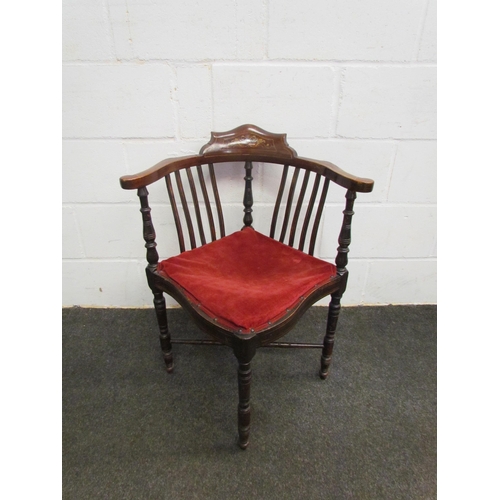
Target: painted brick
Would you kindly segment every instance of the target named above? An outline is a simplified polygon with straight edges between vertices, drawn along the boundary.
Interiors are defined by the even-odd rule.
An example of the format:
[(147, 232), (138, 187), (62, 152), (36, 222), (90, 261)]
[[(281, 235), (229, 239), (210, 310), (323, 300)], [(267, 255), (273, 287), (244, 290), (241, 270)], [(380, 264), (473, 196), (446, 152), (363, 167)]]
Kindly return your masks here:
[(337, 76), (333, 69), (327, 66), (245, 65), (220, 65), (214, 64), (213, 70), (214, 114), (214, 128), (219, 131), (228, 130), (243, 123), (253, 123), (271, 132), (287, 132), (289, 137), (326, 137), (333, 131), (335, 83)]
[[(164, 141), (124, 141), (125, 152), (127, 159), (127, 170), (120, 174), (134, 174), (148, 169), (164, 159), (198, 154), (201, 147), (206, 141), (184, 141), (180, 142)], [(165, 181), (160, 180), (147, 187), (151, 200), (167, 202)], [(136, 202), (136, 191), (132, 190), (125, 194), (128, 200), (132, 199)]]
[(127, 173), (132, 174), (148, 169), (164, 159), (198, 154), (200, 149), (204, 143), (209, 141), (207, 140), (184, 140), (181, 142), (176, 142), (164, 140), (150, 141), (146, 140), (136, 141), (125, 140), (124, 145), (127, 161)]
[(167, 66), (155, 64), (124, 65), (116, 64), (114, 65), (90, 65), (78, 66), (68, 65), (63, 68), (63, 137), (77, 137), (96, 138), (103, 137), (173, 137), (175, 132), (173, 105), (170, 98), (172, 72)]
[(269, 35), (269, 54), (271, 58), (307, 59), (316, 60), (371, 60), (404, 61), (413, 59), (426, 0), (407, 0), (403, 2), (395, 2), (391, 0), (363, 0), (354, 2), (342, 0), (317, 0), (313, 2), (292, 2), (285, 0), (273, 0), (270, 4)]
[[(252, 175), (253, 177), (254, 201), (258, 203), (270, 203), (274, 205), (278, 192), (283, 170), (283, 166), (278, 164), (270, 164), (255, 162), (253, 165)], [(289, 176), (292, 175), (289, 170)], [(241, 195), (239, 199), (243, 199)]]
[[(397, 206), (355, 205), (354, 209), (355, 213), (352, 223), (352, 241), (349, 256), (355, 258), (361, 257), (366, 258), (411, 258), (418, 257), (425, 258), (431, 256), (436, 239), (436, 208), (427, 206), (395, 205)], [(337, 235), (341, 222), (341, 209), (329, 205), (325, 210), (325, 219), (324, 226)], [(330, 258), (336, 256), (338, 244), (336, 240), (322, 238), (319, 252), (321, 256)]]
[(401, 260), (370, 262), (363, 301), (367, 304), (404, 304), (437, 303), (437, 270), (436, 261)]
[(114, 59), (111, 34), (106, 12), (106, 5), (104, 0), (87, 0), (83, 2), (76, 0), (64, 0), (62, 4), (62, 36), (63, 44), (62, 49), (63, 61), (90, 60), (110, 60)]
[[(146, 262), (137, 192), (120, 190), (119, 176), (142, 171), (168, 157), (196, 154), (210, 138), (210, 131), (222, 131), (250, 122), (273, 132), (286, 132), (290, 144), (301, 156), (324, 159), (357, 176), (374, 178), (375, 192), (357, 196), (349, 261), (350, 279), (342, 305), (435, 302), (436, 209), (435, 76), (436, 44), (436, 0), (411, 0), (402, 4), (388, 0), (320, 0), (307, 4), (297, 1), (248, 2), (244, 0), (187, 1), (176, 4), (135, 0), (89, 0), (83, 8), (81, 2), (63, 0), (63, 131), (63, 296), (65, 305), (128, 306), (152, 306), (152, 298), (143, 273)], [(268, 235), (281, 174), (281, 167), (254, 162), (254, 228)], [(243, 164), (229, 164), (218, 167), (218, 182), (228, 235), (243, 226)], [(164, 180), (148, 187), (161, 260), (180, 252)], [(316, 256), (334, 262), (344, 203), (344, 188), (331, 185), (315, 251)], [(185, 182), (187, 200), (192, 198)], [(167, 296), (168, 306), (177, 304)], [(329, 296), (318, 303), (328, 305)]]
[(248, 2), (244, 0), (214, 0), (210, 2), (201, 2), (197, 0), (187, 0), (183, 2), (145, 2), (141, 0), (109, 0), (109, 7), (118, 58), (197, 60), (212, 59), (246, 59), (263, 58), (265, 49), (265, 18), (266, 8), (264, 2)]
[[(388, 141), (346, 140), (341, 139), (325, 140), (293, 140), (293, 146), (301, 156), (329, 161), (347, 172), (357, 176), (370, 178), (375, 181), (373, 193), (360, 193), (355, 203), (376, 202), (382, 202), (387, 200), (388, 183), (396, 144)], [(345, 203), (345, 189), (331, 185), (329, 189), (327, 201)]]
[[(63, 261), (62, 274), (63, 306), (70, 306), (75, 305), (88, 306), (139, 307), (153, 305), (153, 296), (147, 284), (143, 263), (135, 261)], [(165, 295), (168, 306), (176, 305), (176, 301)]]
[(350, 67), (345, 70), (345, 79), (343, 83), (343, 96), (339, 112), (337, 134), (344, 137), (407, 138), (435, 139), (436, 135), (436, 67), (400, 67)]
[(179, 120), (181, 137), (186, 138), (202, 138), (209, 137), (212, 127), (212, 102), (211, 79), (211, 68), (207, 65), (197, 66), (178, 67), (176, 72), (177, 76), (177, 97), (179, 105)]
[(437, 143), (434, 141), (403, 141), (398, 144), (396, 157), (389, 190), (388, 201), (393, 202), (407, 202), (436, 203), (437, 199)]
[(129, 195), (119, 186), (119, 177), (126, 173), (126, 162), (123, 145), (116, 141), (79, 140), (64, 140), (62, 146), (62, 177), (63, 185), (62, 198), (63, 202), (121, 202), (130, 200)]
[[(244, 190), (245, 180), (244, 182), (245, 171), (243, 162), (230, 162), (222, 164), (214, 165), (217, 181), (217, 186), (219, 191), (221, 202), (225, 204), (231, 203), (241, 204), (242, 208), (243, 208), (242, 202), (244, 194)], [(256, 196), (253, 200), (257, 201)], [(258, 192), (254, 194), (257, 196)]]
[(437, 61), (437, 0), (430, 0), (427, 12), (418, 55), (418, 60), (423, 61)]
[[(142, 235), (142, 222), (139, 201), (135, 195), (135, 203), (127, 205), (82, 205), (74, 207), (80, 229), (86, 257), (91, 258), (146, 259), (146, 252)], [(170, 207), (165, 204), (151, 202), (153, 223), (156, 231), (157, 250), (161, 257), (178, 253), (178, 244), (172, 237), (176, 232)]]
[(85, 256), (78, 229), (78, 227), (74, 211), (71, 207), (63, 207), (62, 212), (62, 258), (81, 258)]

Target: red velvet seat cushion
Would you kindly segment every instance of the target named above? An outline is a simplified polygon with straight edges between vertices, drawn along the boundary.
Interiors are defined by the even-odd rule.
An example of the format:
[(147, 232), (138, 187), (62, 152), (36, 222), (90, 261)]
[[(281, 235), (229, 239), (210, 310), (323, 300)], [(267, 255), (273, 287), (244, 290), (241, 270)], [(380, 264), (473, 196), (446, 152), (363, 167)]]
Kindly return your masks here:
[(181, 286), (191, 297), (199, 303), (204, 311), (221, 322), (246, 331), (263, 329), (271, 321), (279, 319), (316, 285), (322, 285), (337, 274), (335, 266), (283, 244), (250, 228), (246, 228), (221, 239), (160, 262), (157, 269)]

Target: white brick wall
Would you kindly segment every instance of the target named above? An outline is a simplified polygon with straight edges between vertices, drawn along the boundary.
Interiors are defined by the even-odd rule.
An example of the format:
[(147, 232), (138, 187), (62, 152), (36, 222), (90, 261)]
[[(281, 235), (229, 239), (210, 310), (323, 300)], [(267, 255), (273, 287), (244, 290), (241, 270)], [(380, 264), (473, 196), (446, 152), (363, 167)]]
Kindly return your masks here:
[[(147, 168), (165, 157), (197, 153), (213, 130), (222, 131), (249, 122), (273, 132), (284, 132), (300, 155), (328, 160), (357, 175), (375, 179), (374, 193), (360, 194), (356, 202), (350, 258), (350, 281), (343, 304), (432, 303), (436, 302), (436, 0), (317, 0), (308, 3), (299, 0), (146, 2), (139, 0), (63, 0), (63, 305), (148, 306), (153, 302), (144, 277), (145, 258), (137, 193), (120, 189), (118, 177)], [(166, 257), (178, 251), (165, 188), (160, 184), (150, 189), (160, 255)], [(335, 188), (329, 194), (317, 249), (319, 257), (334, 261), (344, 192)], [(243, 171), (221, 171), (220, 185), (228, 231), (240, 229), (242, 222)], [(279, 183), (279, 175), (256, 164), (255, 169), (255, 228), (268, 231), (272, 187)]]

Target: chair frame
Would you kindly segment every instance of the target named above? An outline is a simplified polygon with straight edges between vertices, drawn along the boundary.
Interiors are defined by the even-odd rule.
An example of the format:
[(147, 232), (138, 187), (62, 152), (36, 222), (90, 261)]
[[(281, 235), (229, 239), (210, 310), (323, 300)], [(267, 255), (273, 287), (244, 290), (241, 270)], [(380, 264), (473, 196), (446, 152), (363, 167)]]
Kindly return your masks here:
[[(136, 189), (140, 200), (147, 262), (146, 272), (148, 284), (154, 296), (153, 300), (160, 332), (160, 343), (168, 374), (173, 372), (172, 343), (186, 343), (204, 345), (225, 345), (232, 348), (238, 362), (238, 428), (240, 448), (246, 449), (249, 443), (250, 421), (250, 408), (251, 362), (258, 347), (293, 347), (322, 349), (319, 374), (322, 379), (326, 379), (330, 367), (341, 299), (347, 285), (348, 273), (347, 267), (354, 202), (357, 192), (370, 192), (373, 188), (373, 180), (351, 175), (329, 162), (300, 157), (287, 143), (285, 134), (273, 134), (253, 125), (243, 125), (232, 130), (220, 133), (212, 132), (211, 139), (201, 150), (200, 154), (165, 160), (140, 173), (121, 177), (120, 184), (123, 189)], [(309, 253), (313, 255), (316, 238), (330, 180), (346, 189), (346, 200), (336, 259), (337, 274), (325, 284), (314, 289), (283, 317), (259, 331), (246, 333), (229, 328), (207, 314), (172, 280), (157, 271), (159, 257), (156, 247), (156, 236), (149, 207), (147, 186), (165, 177), (176, 225), (181, 253), (185, 250), (184, 237), (170, 177), (172, 173), (177, 183), (192, 248), (196, 246), (193, 226), (179, 173), (186, 168), (202, 245), (206, 243), (200, 214), (199, 203), (190, 168), (196, 167), (201, 182), (202, 198), (206, 203), (212, 241), (217, 240), (214, 221), (201, 171), (202, 165), (208, 165), (213, 188), (221, 238), (225, 235), (222, 208), (217, 189), (214, 165), (228, 162), (245, 162), (244, 208), (243, 227), (252, 227), (252, 208), (253, 204), (252, 175), (253, 161), (284, 165), (283, 174), (272, 219), (270, 237), (275, 238), (277, 218), (283, 196), (288, 167), (296, 167), (289, 192), (280, 239), (286, 244), (284, 239), (291, 213), (293, 197), (300, 168), (306, 171), (297, 206), (301, 206), (310, 172), (317, 174), (313, 190), (314, 198), (318, 195), (320, 176), (325, 180), (310, 237)], [(308, 308), (327, 295), (332, 296), (328, 310), (326, 333), (322, 344), (275, 342), (290, 331)], [(172, 340), (169, 331), (164, 293), (169, 294), (188, 312), (198, 327), (213, 340)], [(303, 251), (307, 230), (313, 210), (314, 200), (308, 206), (300, 239), (299, 249)], [(288, 245), (292, 246), (296, 233), (299, 208), (294, 212)]]

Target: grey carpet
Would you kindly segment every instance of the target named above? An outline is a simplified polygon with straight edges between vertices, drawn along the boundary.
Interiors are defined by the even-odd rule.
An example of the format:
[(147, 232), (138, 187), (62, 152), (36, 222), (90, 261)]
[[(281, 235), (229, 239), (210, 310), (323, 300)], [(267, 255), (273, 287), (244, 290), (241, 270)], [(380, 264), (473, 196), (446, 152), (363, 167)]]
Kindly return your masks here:
[[(318, 376), (320, 350), (259, 349), (253, 363), (252, 400), (252, 422), (249, 448), (244, 452), (236, 446), (236, 417), (237, 395), (236, 362), (229, 348), (174, 345), (175, 373), (167, 375), (160, 353), (154, 310), (87, 309), (63, 309), (63, 499), (265, 499), (436, 499), (436, 306), (347, 307), (341, 311), (330, 378), (323, 382)], [(313, 307), (286, 338), (312, 342), (321, 341), (326, 322), (326, 308)], [(182, 310), (169, 310), (170, 329), (174, 337), (203, 337)]]

